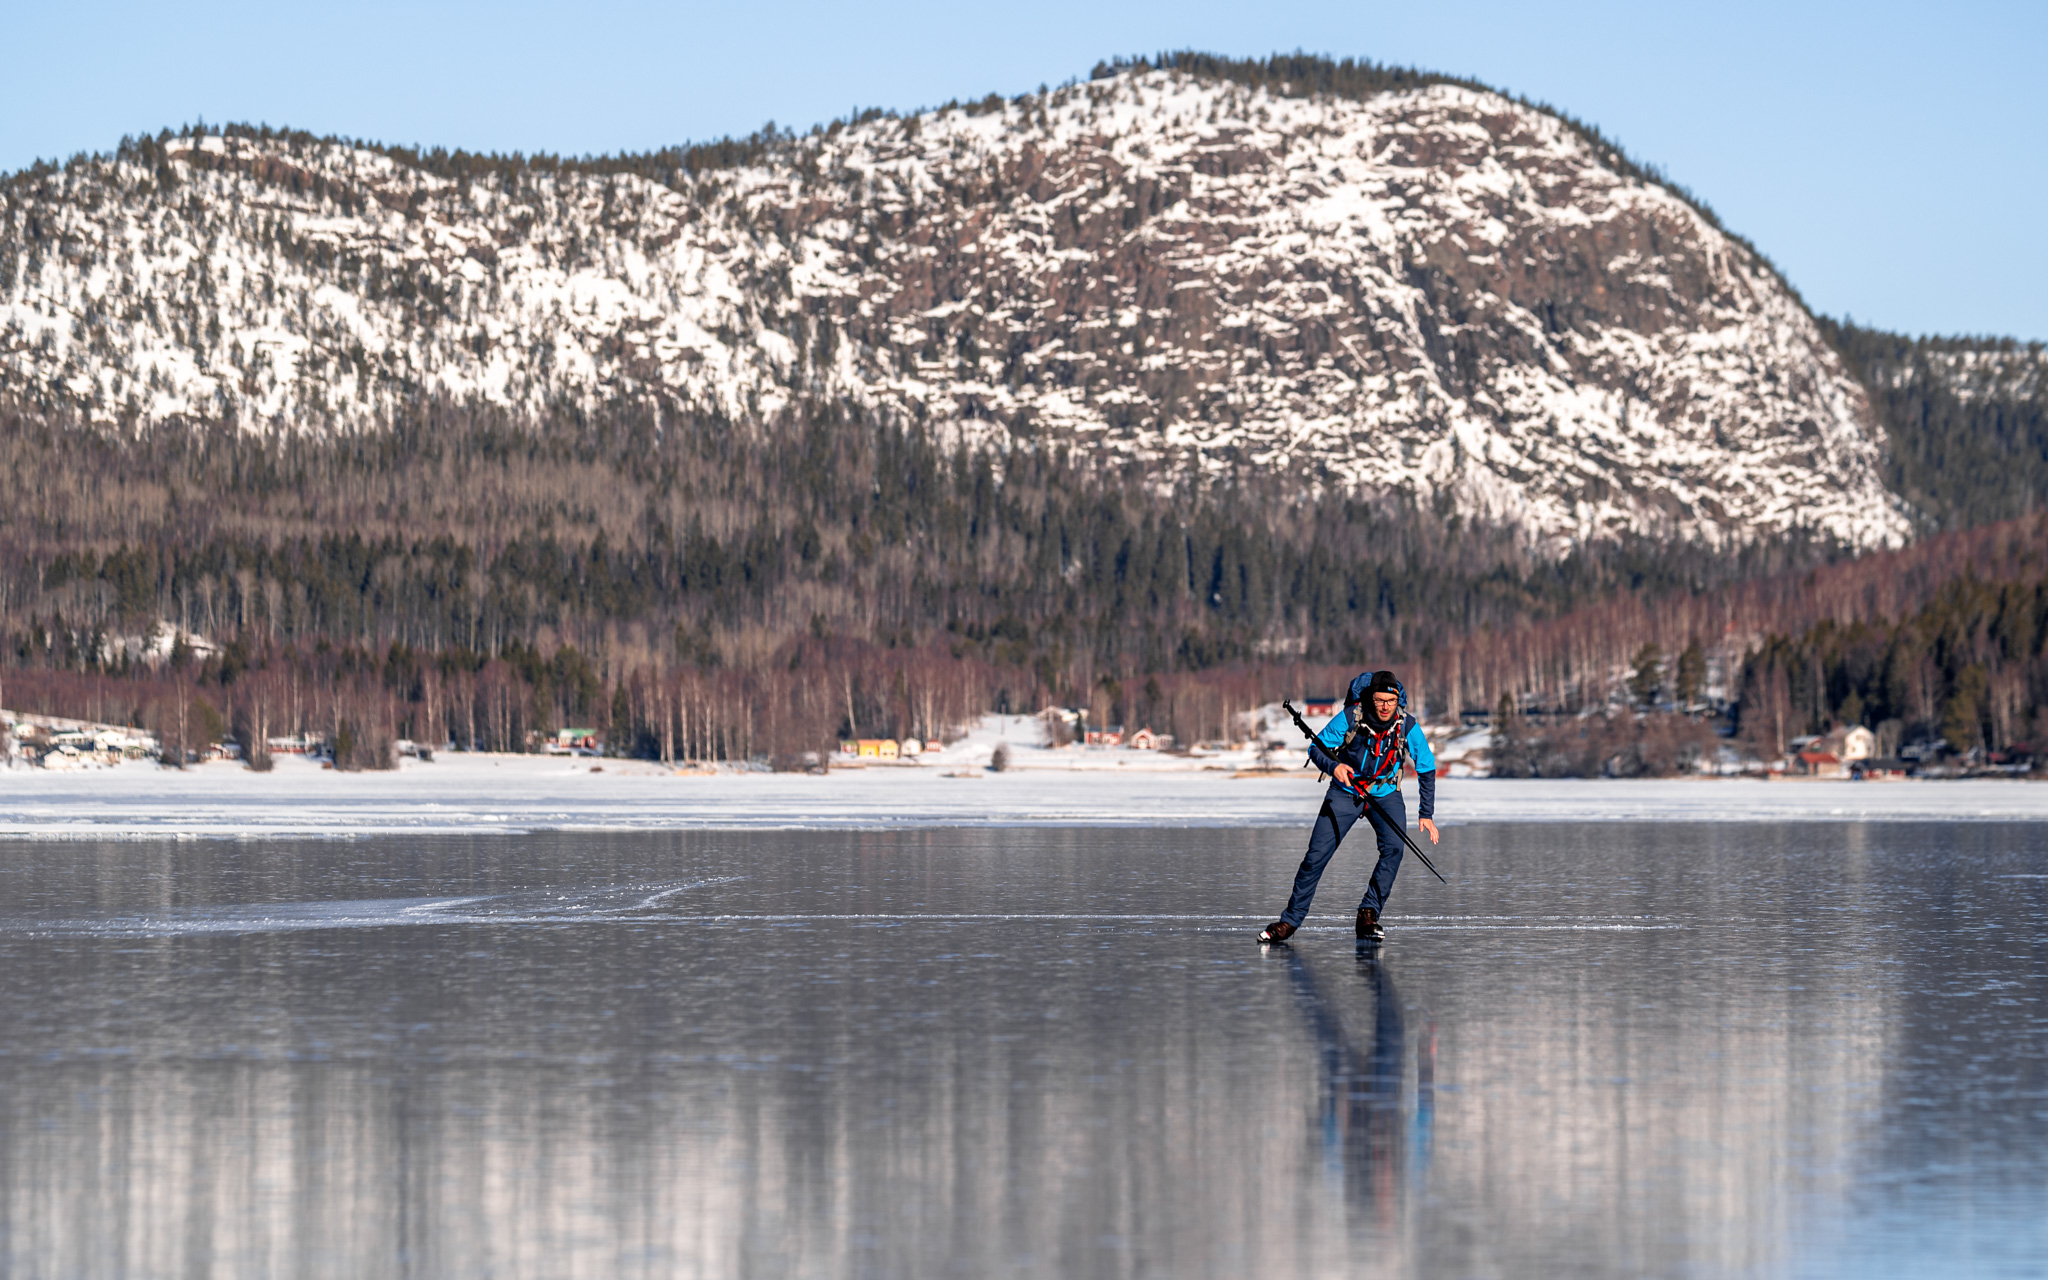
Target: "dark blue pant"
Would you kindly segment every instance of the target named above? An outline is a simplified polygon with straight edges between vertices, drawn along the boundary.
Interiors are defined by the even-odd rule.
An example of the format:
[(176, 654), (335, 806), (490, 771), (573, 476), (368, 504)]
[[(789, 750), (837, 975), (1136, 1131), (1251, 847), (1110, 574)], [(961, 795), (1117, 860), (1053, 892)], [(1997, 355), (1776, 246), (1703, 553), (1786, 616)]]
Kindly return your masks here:
[(1359, 907), (1382, 910), (1391, 892), (1405, 849), (1400, 833), (1406, 822), (1404, 797), (1397, 791), (1375, 799), (1391, 818), (1391, 823), (1350, 794), (1333, 788), (1327, 792), (1325, 802), (1314, 825), (1307, 852), (1298, 870), (1290, 900), (1280, 919), (1298, 928), (1306, 919), (1319, 881), (1335, 850), (1362, 812), (1369, 819), (1377, 838), (1378, 860)]

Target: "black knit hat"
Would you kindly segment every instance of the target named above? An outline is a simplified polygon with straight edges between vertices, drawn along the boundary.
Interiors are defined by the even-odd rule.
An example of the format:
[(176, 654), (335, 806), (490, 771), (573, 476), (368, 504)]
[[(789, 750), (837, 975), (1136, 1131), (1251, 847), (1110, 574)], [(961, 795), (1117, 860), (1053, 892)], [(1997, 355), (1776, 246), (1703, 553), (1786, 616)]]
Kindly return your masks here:
[(1377, 693), (1400, 693), (1399, 681), (1391, 670), (1382, 670), (1374, 673), (1366, 692), (1368, 698)]

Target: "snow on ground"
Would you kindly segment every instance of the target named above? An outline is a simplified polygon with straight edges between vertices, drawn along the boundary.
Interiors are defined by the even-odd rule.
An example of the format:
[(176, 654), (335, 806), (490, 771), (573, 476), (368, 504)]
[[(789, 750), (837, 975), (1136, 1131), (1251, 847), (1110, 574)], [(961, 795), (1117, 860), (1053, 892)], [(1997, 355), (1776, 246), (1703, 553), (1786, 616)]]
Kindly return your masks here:
[[(999, 774), (958, 762), (838, 770), (821, 777), (753, 772), (682, 773), (644, 762), (501, 755), (443, 755), (390, 772), (339, 774), (300, 758), (284, 759), (267, 775), (224, 762), (179, 771), (142, 763), (68, 774), (21, 768), (0, 770), (0, 837), (69, 838), (333, 836), (533, 831), (1045, 825), (1156, 826), (1305, 826), (1318, 806), (1321, 788), (1305, 769), (1246, 777), (1227, 763), (1167, 770), (1116, 765), (1104, 752), (1097, 767), (1073, 770), (1021, 767)], [(1447, 778), (1440, 785), (1439, 808), (1445, 826), (1487, 821), (2048, 819), (2048, 784), (2004, 781), (1854, 783), (1737, 780), (1523, 781)]]

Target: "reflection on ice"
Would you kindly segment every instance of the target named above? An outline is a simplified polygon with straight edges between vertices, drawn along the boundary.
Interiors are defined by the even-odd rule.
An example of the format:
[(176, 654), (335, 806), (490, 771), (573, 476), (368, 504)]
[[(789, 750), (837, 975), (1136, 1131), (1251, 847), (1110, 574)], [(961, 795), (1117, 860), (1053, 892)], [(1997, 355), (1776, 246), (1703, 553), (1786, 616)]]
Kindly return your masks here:
[(571, 836), (304, 844), (0, 845), (0, 1275), (1303, 1275), (1857, 1275), (1917, 1268), (2032, 1274), (2048, 1263), (2048, 892), (2048, 827), (1923, 826), (1459, 828), (1456, 885), (1407, 884), (1383, 950), (1357, 953), (1346, 913), (1315, 917), (1289, 947), (1262, 953), (1251, 937), (1299, 854), (1298, 832), (995, 831)]
[[(1415, 1065), (1415, 1099), (1412, 1112), (1403, 1107), (1408, 1068), (1405, 1016), (1396, 986), (1378, 948), (1356, 947), (1354, 981), (1342, 985), (1318, 980), (1316, 969), (1298, 949), (1284, 948), (1297, 999), (1315, 1038), (1321, 1077), (1320, 1139), (1326, 1167), (1339, 1175), (1357, 1222), (1390, 1237), (1394, 1234), (1404, 1201), (1421, 1192), (1421, 1178), (1427, 1171), (1434, 1101), (1434, 1036), (1425, 1043)], [(1347, 1026), (1347, 1020), (1366, 1019), (1364, 1035)]]

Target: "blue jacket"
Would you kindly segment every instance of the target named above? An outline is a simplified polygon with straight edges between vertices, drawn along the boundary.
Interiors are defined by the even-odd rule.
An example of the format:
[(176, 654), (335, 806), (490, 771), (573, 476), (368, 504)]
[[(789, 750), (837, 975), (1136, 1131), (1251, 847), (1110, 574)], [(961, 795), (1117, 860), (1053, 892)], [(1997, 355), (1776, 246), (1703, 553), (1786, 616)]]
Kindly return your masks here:
[(1374, 796), (1386, 796), (1398, 790), (1401, 752), (1396, 738), (1403, 736), (1417, 774), (1419, 794), (1418, 818), (1434, 818), (1436, 763), (1432, 750), (1418, 723), (1405, 712), (1400, 713), (1385, 735), (1375, 735), (1361, 723), (1348, 750), (1343, 747), (1354, 707), (1362, 712), (1365, 685), (1370, 683), (1371, 673), (1364, 673), (1354, 680), (1346, 708), (1327, 722), (1309, 745), (1309, 759), (1322, 773), (1333, 774), (1337, 763), (1350, 765)]

